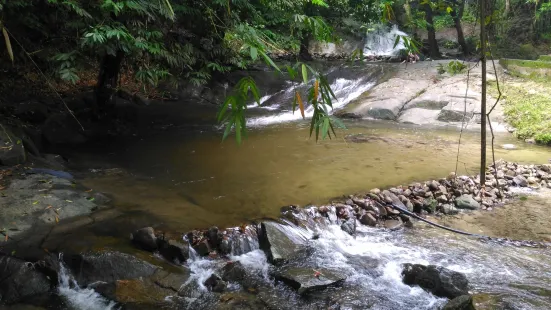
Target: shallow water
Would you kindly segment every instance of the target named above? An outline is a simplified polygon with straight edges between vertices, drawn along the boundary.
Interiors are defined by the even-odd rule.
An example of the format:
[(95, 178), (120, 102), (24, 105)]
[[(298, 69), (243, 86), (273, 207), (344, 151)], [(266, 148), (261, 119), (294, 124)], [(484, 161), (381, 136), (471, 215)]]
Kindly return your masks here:
[[(170, 225), (181, 229), (217, 225), (224, 227), (233, 226), (254, 218), (278, 216), (280, 207), (291, 204), (323, 203), (341, 195), (367, 191), (374, 187), (384, 187), (446, 176), (456, 168), (458, 129), (429, 130), (378, 122), (361, 121), (348, 124), (348, 129), (339, 131), (337, 139), (316, 142), (308, 137), (308, 129), (306, 123), (287, 123), (251, 131), (247, 140), (240, 147), (232, 140), (221, 143), (220, 134), (213, 131), (192, 135), (184, 130), (153, 135), (121, 144), (114, 144), (107, 152), (115, 153), (102, 160), (122, 166), (131, 173), (101, 176), (88, 173), (83, 184), (95, 190), (108, 192), (114, 196), (120, 209), (149, 211)], [(523, 144), (508, 136), (499, 136), (496, 145), (514, 143), (520, 146), (517, 150), (496, 149), (496, 158), (528, 163), (542, 163), (551, 158), (551, 151), (546, 148)], [(458, 174), (477, 174), (479, 141), (476, 133), (465, 133), (463, 139), (459, 156)], [(366, 143), (352, 143), (345, 140), (344, 135), (359, 134), (384, 138)], [(102, 162), (96, 159), (96, 165), (101, 166)]]

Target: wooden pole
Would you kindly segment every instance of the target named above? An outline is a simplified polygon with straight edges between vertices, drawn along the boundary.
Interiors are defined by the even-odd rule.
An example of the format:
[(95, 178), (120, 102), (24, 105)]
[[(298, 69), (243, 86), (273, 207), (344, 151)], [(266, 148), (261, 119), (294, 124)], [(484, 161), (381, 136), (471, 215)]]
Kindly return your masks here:
[(480, 20), (480, 33), (481, 55), (482, 83), (481, 106), (481, 156), (480, 177), (480, 181), (481, 187), (485, 187), (486, 175), (486, 122), (487, 118), (486, 111), (486, 87), (487, 89), (486, 80), (486, 46), (487, 42), (486, 37), (486, 5), (485, 0), (479, 0)]

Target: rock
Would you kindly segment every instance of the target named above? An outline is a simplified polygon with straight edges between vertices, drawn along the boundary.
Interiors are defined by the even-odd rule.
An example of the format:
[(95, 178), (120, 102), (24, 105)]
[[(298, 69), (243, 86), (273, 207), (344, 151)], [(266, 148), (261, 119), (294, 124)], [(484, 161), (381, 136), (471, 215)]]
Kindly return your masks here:
[(438, 187), (438, 191), (443, 194), (446, 195), (448, 193), (446, 187), (441, 185)]
[(527, 178), (527, 182), (530, 184), (536, 184), (538, 183), (538, 179), (535, 177), (531, 176)]
[(428, 181), (427, 185), (431, 191), (436, 191), (438, 190), (440, 185), (437, 181), (433, 180), (429, 182)]
[(375, 207), (379, 216), (387, 216), (387, 212), (386, 207), (378, 203), (377, 204), (376, 202)]
[(373, 188), (375, 189), (371, 189), (370, 192), (371, 193), (377, 195), (381, 193), (381, 190), (377, 188)]
[(150, 251), (155, 251), (157, 248), (157, 238), (155, 235), (154, 229), (151, 227), (146, 227), (137, 230), (130, 235), (130, 240), (131, 239), (133, 243), (145, 250)]
[(207, 234), (207, 238), (209, 242), (210, 247), (214, 249), (218, 248), (221, 240), (220, 239), (222, 238), (219, 238), (219, 231), (218, 227), (214, 226), (213, 226), (209, 228)]
[(217, 292), (219, 293), (223, 292), (226, 288), (226, 283), (218, 276), (214, 274), (212, 274), (208, 279), (204, 281), (203, 285), (208, 289), (213, 292)]
[(458, 209), (464, 209), (475, 210), (480, 208), (480, 203), (475, 200), (471, 195), (465, 194), (461, 196), (456, 198), (455, 204)]
[(221, 255), (227, 255), (231, 254), (232, 250), (232, 244), (230, 240), (226, 238), (225, 238), (220, 242), (219, 251)]
[(438, 202), (442, 202), (443, 203), (448, 202), (448, 200), (446, 196), (447, 195), (441, 195), (436, 198)]
[(459, 213), (459, 210), (454, 206), (450, 204), (443, 204), (441, 208), (442, 213), (446, 214), (447, 215), (454, 215)]
[(373, 227), (377, 225), (377, 221), (374, 216), (369, 213), (366, 213), (360, 218), (360, 222), (364, 225), (373, 226)]
[(504, 144), (503, 146), (502, 144), (502, 148), (506, 150), (514, 150), (518, 148), (513, 144)]
[(527, 187), (528, 185), (528, 181), (525, 177), (521, 175), (518, 175), (513, 178), (513, 183), (517, 185), (518, 186), (523, 187)]
[(427, 198), (429, 199), (424, 199), (422, 206), (422, 210), (423, 209), (431, 213), (434, 213), (438, 204), (436, 200), (432, 198)]
[(284, 233), (285, 226), (274, 222), (261, 222), (261, 231), (259, 237), (259, 246), (265, 253), (270, 263), (278, 265), (284, 262), (290, 258), (298, 248), (298, 245)]
[(19, 164), (23, 164), (27, 159), (25, 149), (23, 142), (20, 137), (15, 136), (15, 134), (6, 126), (0, 124), (2, 127), (0, 130), (0, 144), (3, 148), (0, 148), (0, 165), (11, 166)]
[(292, 267), (286, 267), (276, 273), (276, 279), (282, 281), (298, 291), (298, 294), (305, 295), (314, 291), (324, 289), (330, 286), (335, 286), (339, 285), (346, 280), (346, 276), (324, 269), (319, 269), (315, 270), (310, 268)]
[(182, 264), (186, 262), (189, 257), (189, 245), (186, 243), (181, 243), (175, 240), (171, 240), (165, 241), (167, 240), (159, 240), (159, 251), (162, 256), (167, 260), (176, 264)]
[(351, 219), (342, 223), (341, 228), (344, 231), (351, 235), (354, 235), (355, 229), (355, 219)]
[(386, 228), (392, 231), (401, 229), (403, 227), (403, 223), (399, 218), (395, 220), (386, 220), (385, 223), (385, 228)]
[(476, 309), (473, 304), (473, 297), (469, 295), (462, 295), (451, 300), (444, 306), (443, 310), (476, 310)]
[(534, 144), (536, 143), (535, 139), (531, 138), (526, 139), (524, 140), (525, 142), (530, 144)]
[(405, 284), (410, 285), (417, 285), (439, 297), (444, 297), (452, 299), (464, 295), (468, 295), (468, 281), (464, 274), (450, 270), (444, 267), (431, 265), (427, 266), (416, 264), (404, 264), (402, 272), (402, 279)]
[(238, 261), (233, 261), (235, 262), (229, 262), (223, 267), (221, 271), (222, 275), (222, 279), (225, 281), (238, 283), (244, 279), (247, 275), (246, 269), (245, 268), (242, 263)]
[(405, 110), (399, 117), (398, 120), (401, 123), (423, 125), (431, 125), (435, 123), (437, 119), (440, 112), (439, 110), (434, 110), (422, 108), (413, 108)]
[(128, 254), (117, 252), (95, 252), (97, 253), (82, 254), (64, 255), (63, 260), (74, 276), (76, 281), (82, 286), (86, 286), (92, 283), (99, 281), (110, 283), (121, 280), (133, 279), (143, 277), (148, 277), (154, 274), (158, 267)]
[(48, 293), (51, 287), (51, 284), (46, 275), (38, 271), (35, 267), (35, 265), (15, 258), (6, 256), (0, 256), (0, 304), (8, 305), (20, 302), (26, 301), (34, 296)]
[(200, 256), (207, 256), (212, 250), (206, 240), (204, 240), (200, 242), (193, 246), (194, 251)]

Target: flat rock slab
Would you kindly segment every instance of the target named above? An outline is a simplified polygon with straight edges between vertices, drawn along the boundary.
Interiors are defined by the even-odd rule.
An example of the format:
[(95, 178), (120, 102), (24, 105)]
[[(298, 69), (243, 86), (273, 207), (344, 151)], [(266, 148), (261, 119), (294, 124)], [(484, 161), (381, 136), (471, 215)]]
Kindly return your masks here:
[(423, 91), (429, 84), (428, 80), (415, 81), (399, 78), (392, 78), (387, 81), (380, 84), (375, 87), (369, 92), (369, 96), (356, 103), (355, 107), (348, 111), (357, 115), (366, 116), (379, 119), (395, 120), (406, 103)]
[(335, 286), (340, 284), (346, 280), (346, 276), (343, 275), (336, 272), (323, 269), (318, 269), (294, 267), (285, 267), (276, 274), (276, 279), (280, 280), (297, 290), (299, 294), (303, 295), (316, 290), (321, 290), (331, 286)]
[(399, 116), (398, 121), (402, 123), (414, 124), (421, 125), (429, 125), (434, 124), (439, 122), (438, 117), (440, 113), (440, 110), (436, 110), (423, 108), (411, 108), (406, 110)]
[(3, 196), (0, 200), (0, 226), (10, 231), (10, 236), (14, 237), (38, 225), (54, 225), (61, 220), (78, 216), (90, 214), (99, 207), (93, 195), (78, 191), (70, 180), (48, 174), (36, 173), (28, 175), (21, 179), (14, 179), (7, 188), (2, 191)]

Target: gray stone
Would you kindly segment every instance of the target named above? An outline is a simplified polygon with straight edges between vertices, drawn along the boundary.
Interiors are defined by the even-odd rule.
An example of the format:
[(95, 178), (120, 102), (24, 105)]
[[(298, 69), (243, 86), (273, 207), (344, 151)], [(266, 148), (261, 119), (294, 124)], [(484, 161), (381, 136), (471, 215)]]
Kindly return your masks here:
[(365, 225), (372, 226), (374, 226), (373, 227), (377, 225), (377, 221), (374, 216), (369, 213), (366, 213), (360, 218), (360, 222)]
[(471, 195), (465, 194), (463, 196), (457, 197), (455, 203), (457, 208), (462, 209), (464, 209), (475, 210), (480, 208), (480, 203), (475, 200)]
[(513, 178), (514, 185), (515, 184), (521, 187), (527, 187), (528, 185), (528, 181), (525, 177), (521, 175), (518, 175)]
[(63, 255), (63, 260), (74, 276), (79, 285), (86, 286), (92, 283), (100, 281), (110, 283), (120, 280), (136, 279), (142, 277), (148, 277), (154, 274), (158, 267), (125, 253), (105, 251), (107, 252), (99, 252), (84, 254)]
[(446, 214), (447, 215), (454, 215), (459, 213), (459, 210), (454, 206), (450, 204), (443, 204), (441, 208), (442, 213)]
[(131, 234), (130, 238), (134, 244), (148, 251), (155, 251), (157, 248), (157, 238), (155, 235), (154, 229), (151, 227), (146, 227), (137, 230)]
[(404, 267), (402, 271), (402, 279), (405, 284), (410, 285), (417, 285), (439, 297), (454, 298), (468, 294), (468, 281), (465, 275), (440, 266), (431, 265), (427, 266), (416, 264), (404, 264)]
[(476, 310), (476, 309), (473, 304), (473, 297), (469, 295), (462, 295), (451, 300), (444, 306), (443, 310)]
[(504, 144), (503, 146), (502, 144), (502, 148), (506, 150), (514, 150), (518, 148), (513, 144)]
[(261, 222), (261, 230), (259, 238), (259, 243), (260, 247), (265, 253), (269, 261), (273, 264), (280, 264), (288, 260), (295, 252), (298, 248), (298, 245), (285, 234), (285, 226), (281, 224), (273, 222)]
[(47, 293), (50, 290), (51, 284), (47, 277), (36, 269), (34, 265), (12, 257), (4, 256), (0, 256), (0, 304), (4, 304), (8, 305), (24, 301), (34, 296)]
[(385, 228), (386, 228), (392, 231), (401, 229), (403, 227), (403, 223), (401, 219), (397, 218), (399, 219), (393, 220), (386, 220), (385, 223)]
[(538, 179), (535, 177), (531, 176), (527, 178), (527, 182), (530, 184), (536, 184), (538, 183)]
[(351, 235), (353, 235), (355, 231), (355, 219), (351, 219), (342, 223), (341, 228), (344, 231)]
[(175, 240), (159, 240), (158, 245), (159, 243), (159, 251), (162, 256), (169, 261), (178, 264), (182, 264), (186, 262), (189, 257), (189, 244), (179, 242)]
[(276, 279), (282, 281), (298, 291), (298, 294), (305, 295), (317, 290), (321, 290), (331, 286), (338, 286), (346, 280), (346, 276), (335, 272), (323, 269), (318, 269), (294, 267), (285, 267), (276, 274)]

